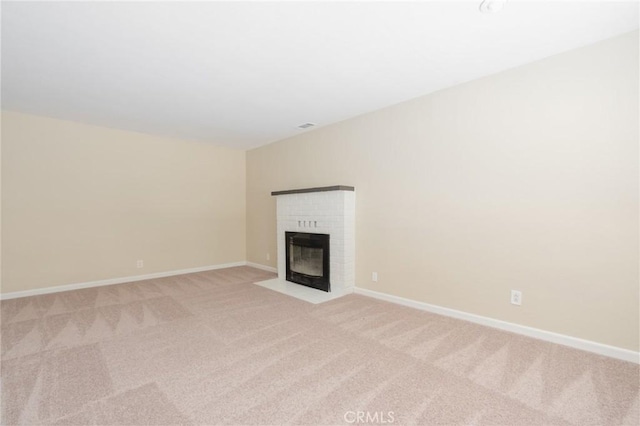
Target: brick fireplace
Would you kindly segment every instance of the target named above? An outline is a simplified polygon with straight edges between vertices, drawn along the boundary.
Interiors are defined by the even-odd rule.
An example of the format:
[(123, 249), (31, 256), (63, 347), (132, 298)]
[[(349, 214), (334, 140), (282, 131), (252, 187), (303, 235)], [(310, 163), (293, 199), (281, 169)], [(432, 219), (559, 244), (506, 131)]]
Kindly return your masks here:
[[(330, 300), (353, 292), (355, 281), (355, 189), (349, 186), (330, 186), (324, 187), (277, 191), (271, 193), (277, 198), (277, 221), (278, 279), (265, 281), (259, 284), (269, 288), (314, 303)], [(329, 291), (323, 291), (287, 280), (287, 233), (329, 235)]]

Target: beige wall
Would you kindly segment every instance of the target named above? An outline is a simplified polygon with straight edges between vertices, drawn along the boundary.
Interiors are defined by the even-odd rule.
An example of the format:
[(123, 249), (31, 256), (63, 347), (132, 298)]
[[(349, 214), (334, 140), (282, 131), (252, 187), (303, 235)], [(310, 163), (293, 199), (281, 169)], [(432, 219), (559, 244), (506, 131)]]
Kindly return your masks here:
[[(275, 201), (269, 191), (339, 184), (356, 186), (356, 286), (633, 350), (639, 350), (638, 201), (638, 33), (635, 32), (387, 108), (251, 151), (247, 155), (247, 260), (276, 267), (276, 234)], [(509, 304), (509, 289), (523, 290), (523, 307)], [(371, 271), (379, 272), (379, 282), (371, 283)]]
[[(220, 264), (245, 260), (245, 152), (223, 148), (209, 144), (163, 138), (11, 112), (2, 112), (2, 293), (74, 283)], [(144, 260), (144, 268), (136, 269), (137, 259)]]

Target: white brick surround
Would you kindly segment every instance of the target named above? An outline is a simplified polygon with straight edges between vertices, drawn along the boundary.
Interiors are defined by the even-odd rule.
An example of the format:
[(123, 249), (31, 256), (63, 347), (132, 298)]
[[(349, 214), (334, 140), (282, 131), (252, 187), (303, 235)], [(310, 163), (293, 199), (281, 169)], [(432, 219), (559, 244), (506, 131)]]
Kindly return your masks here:
[(277, 195), (277, 231), (278, 275), (280, 280), (286, 280), (286, 258), (285, 231), (330, 234), (330, 274), (331, 292), (337, 296), (353, 292), (355, 280), (355, 192), (351, 190), (334, 190), (329, 191), (300, 193)]

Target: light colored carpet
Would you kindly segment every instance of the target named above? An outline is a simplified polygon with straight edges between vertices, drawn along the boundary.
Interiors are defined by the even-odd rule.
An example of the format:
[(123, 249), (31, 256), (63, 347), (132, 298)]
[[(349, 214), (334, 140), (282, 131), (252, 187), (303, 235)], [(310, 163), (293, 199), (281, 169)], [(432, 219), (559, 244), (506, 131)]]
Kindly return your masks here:
[(639, 424), (639, 366), (352, 294), (317, 306), (250, 284), (274, 275), (247, 266), (167, 278), (2, 301), (2, 424), (127, 424), (360, 424), (364, 422), (383, 424), (483, 424), (528, 425), (537, 424), (610, 425)]

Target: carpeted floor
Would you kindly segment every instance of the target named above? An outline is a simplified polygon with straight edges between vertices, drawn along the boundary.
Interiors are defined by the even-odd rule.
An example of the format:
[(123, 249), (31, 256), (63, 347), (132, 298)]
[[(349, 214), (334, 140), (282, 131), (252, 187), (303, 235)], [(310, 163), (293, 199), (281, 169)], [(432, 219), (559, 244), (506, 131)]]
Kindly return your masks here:
[(614, 425), (639, 423), (639, 366), (364, 297), (353, 295), (315, 306), (251, 284), (274, 275), (256, 269), (241, 267), (193, 274), (5, 301), (1, 301), (2, 327), (2, 424), (142, 425), (147, 424), (395, 424)]

